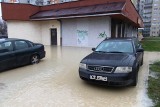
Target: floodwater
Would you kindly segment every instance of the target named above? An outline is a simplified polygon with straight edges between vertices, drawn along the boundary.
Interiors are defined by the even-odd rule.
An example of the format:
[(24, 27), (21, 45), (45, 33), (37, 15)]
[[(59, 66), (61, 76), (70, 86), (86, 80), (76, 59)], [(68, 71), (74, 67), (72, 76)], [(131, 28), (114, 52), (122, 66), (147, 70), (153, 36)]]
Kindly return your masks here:
[(139, 79), (137, 87), (124, 87), (124, 88), (100, 86), (86, 83), (79, 78), (78, 72), (78, 68), (80, 60), (85, 56), (91, 52), (91, 48), (85, 48), (63, 47), (54, 47), (46, 46), (46, 50), (47, 54), (45, 58), (38, 64), (34, 65), (30, 65), (3, 72), (0, 73), (0, 107), (148, 107), (152, 105), (151, 100), (147, 98), (146, 92), (147, 80), (149, 71), (148, 70), (148, 64), (156, 60), (160, 59), (160, 53), (152, 52), (145, 52), (144, 57), (144, 65), (140, 69), (139, 75)]

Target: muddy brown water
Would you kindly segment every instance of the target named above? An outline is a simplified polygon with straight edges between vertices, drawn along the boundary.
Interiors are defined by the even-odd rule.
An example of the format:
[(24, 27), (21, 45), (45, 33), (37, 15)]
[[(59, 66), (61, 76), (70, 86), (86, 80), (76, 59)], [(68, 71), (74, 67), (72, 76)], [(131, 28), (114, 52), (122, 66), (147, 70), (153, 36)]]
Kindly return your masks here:
[(90, 48), (85, 48), (63, 47), (54, 47), (46, 46), (46, 50), (47, 54), (45, 58), (38, 64), (34, 65), (30, 65), (10, 70), (0, 73), (0, 107), (148, 107), (152, 105), (151, 100), (147, 98), (146, 91), (146, 86), (148, 75), (148, 64), (156, 60), (160, 59), (160, 53), (156, 52), (145, 52), (144, 57), (144, 65), (140, 68), (138, 85), (135, 87), (126, 87), (122, 88), (112, 87), (107, 87), (89, 84), (83, 81), (79, 78), (78, 71), (79, 62), (83, 57), (92, 52)]

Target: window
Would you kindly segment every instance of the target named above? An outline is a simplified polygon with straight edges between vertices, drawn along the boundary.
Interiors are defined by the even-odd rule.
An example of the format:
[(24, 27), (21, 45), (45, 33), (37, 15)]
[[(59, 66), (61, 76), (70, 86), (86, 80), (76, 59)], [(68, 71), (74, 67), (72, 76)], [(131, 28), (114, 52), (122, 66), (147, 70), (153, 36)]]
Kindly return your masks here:
[(157, 16), (159, 14), (157, 13), (153, 13), (153, 15)]
[(158, 19), (157, 18), (153, 18), (154, 21)]
[(154, 10), (158, 10), (158, 8), (154, 8)]
[(158, 6), (158, 4), (154, 4), (154, 6)]
[(103, 41), (96, 49), (96, 51), (107, 52), (120, 52), (129, 53), (133, 53), (133, 47), (131, 42), (129, 41)]
[(156, 27), (151, 28), (154, 29), (156, 29)]
[(15, 41), (15, 46), (16, 50), (19, 50), (28, 48), (28, 43), (27, 45), (26, 41)]
[(34, 45), (34, 43), (30, 42), (28, 42), (29, 47), (33, 47)]
[(3, 53), (13, 51), (13, 47), (11, 42), (3, 42), (5, 43), (1, 43), (0, 46), (0, 53)]

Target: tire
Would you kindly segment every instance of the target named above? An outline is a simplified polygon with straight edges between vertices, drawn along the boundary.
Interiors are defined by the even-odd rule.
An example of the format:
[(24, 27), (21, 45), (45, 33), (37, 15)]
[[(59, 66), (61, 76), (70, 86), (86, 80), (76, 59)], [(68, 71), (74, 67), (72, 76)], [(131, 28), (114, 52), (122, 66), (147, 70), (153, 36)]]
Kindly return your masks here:
[(131, 86), (137, 86), (138, 78), (138, 74), (137, 72), (133, 78), (133, 84), (132, 82)]
[(39, 55), (35, 54), (33, 55), (32, 56), (30, 60), (31, 65), (32, 64), (36, 64), (39, 63), (40, 60)]
[(136, 72), (135, 70), (135, 73), (133, 77), (133, 84), (132, 82), (131, 86), (137, 86), (138, 79), (138, 75), (139, 67), (138, 65)]
[(81, 76), (79, 77), (83, 80), (85, 80), (85, 78)]
[(143, 57), (141, 61), (141, 67), (143, 64)]

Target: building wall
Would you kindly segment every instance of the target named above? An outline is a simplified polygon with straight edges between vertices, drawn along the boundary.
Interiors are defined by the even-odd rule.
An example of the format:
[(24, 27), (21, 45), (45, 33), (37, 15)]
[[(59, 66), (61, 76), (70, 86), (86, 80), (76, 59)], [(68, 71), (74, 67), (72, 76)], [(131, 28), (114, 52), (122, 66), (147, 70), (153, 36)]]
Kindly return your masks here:
[(47, 21), (43, 21), (39, 23), (41, 23), (41, 30), (42, 34), (41, 32), (42, 36), (42, 43), (46, 45), (50, 45), (51, 43), (51, 39), (50, 41), (51, 35), (51, 31), (50, 33), (51, 28), (57, 28), (57, 45), (60, 45), (60, 35), (61, 37), (60, 28), (60, 22), (56, 20), (51, 20)]
[(125, 37), (137, 37), (138, 33), (138, 29), (129, 24), (126, 24), (125, 27)]
[(143, 36), (150, 36), (151, 20), (152, 14), (152, 8), (153, 0), (145, 0), (144, 3), (143, 17), (144, 25)]
[(36, 42), (41, 43), (42, 39), (41, 36), (41, 31), (40, 33), (41, 27), (39, 22), (37, 22), (29, 21), (31, 22), (27, 21), (7, 21), (8, 29), (8, 37), (11, 38), (17, 38), (26, 39)]
[(86, 18), (70, 19), (66, 19), (62, 20), (62, 45), (65, 46), (70, 46), (87, 47), (94, 47), (96, 46), (103, 40), (107, 37), (111, 37), (111, 21), (110, 17), (96, 17), (92, 18)]
[(153, 0), (153, 2), (152, 7), (153, 5), (152, 11), (151, 24), (150, 32), (150, 36), (160, 36), (160, 0)]
[(144, 24), (145, 26), (144, 25), (143, 35), (146, 36), (159, 36), (160, 34), (160, 0), (145, 0), (144, 4), (143, 17)]
[(57, 28), (57, 37), (58, 45), (60, 45), (60, 25), (58, 21), (54, 20), (52, 21), (7, 21), (8, 27), (8, 37), (11, 38), (17, 38), (26, 39), (34, 42), (41, 43), (45, 45), (49, 45), (51, 44), (50, 40), (51, 36), (50, 31), (51, 28)]
[(8, 20), (21, 20), (28, 21), (30, 20), (30, 16), (38, 12), (39, 12), (40, 8), (40, 7), (28, 4), (24, 4), (14, 3), (15, 4), (11, 3), (1, 3), (2, 5), (1, 4), (2, 10), (2, 18), (7, 21)]

